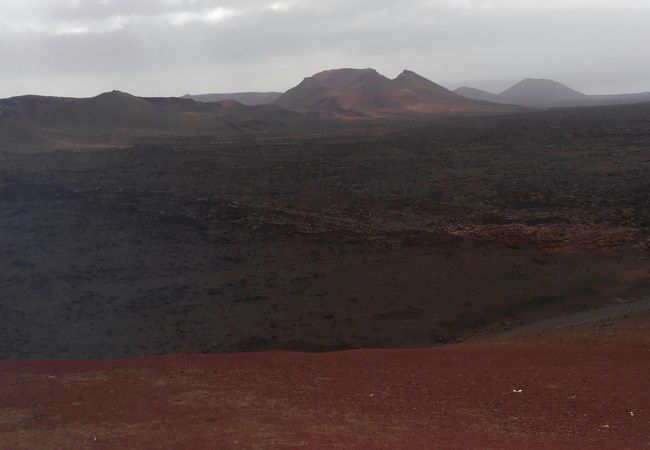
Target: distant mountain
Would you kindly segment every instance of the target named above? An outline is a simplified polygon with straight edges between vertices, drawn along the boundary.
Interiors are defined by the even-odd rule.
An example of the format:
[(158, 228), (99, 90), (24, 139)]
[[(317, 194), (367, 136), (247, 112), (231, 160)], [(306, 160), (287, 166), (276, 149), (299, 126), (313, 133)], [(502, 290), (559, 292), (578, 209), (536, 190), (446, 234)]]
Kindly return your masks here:
[(338, 117), (372, 117), (408, 113), (477, 112), (504, 112), (517, 111), (516, 107), (494, 104), (463, 97), (413, 72), (406, 70), (393, 80), (379, 74), (375, 69), (351, 69), (347, 68), (325, 71), (304, 79), (299, 85), (289, 90), (274, 102), (287, 109), (303, 112), (316, 112), (322, 115)]
[(186, 95), (182, 98), (188, 98), (196, 101), (209, 103), (210, 102), (218, 102), (226, 100), (233, 100), (247, 106), (254, 106), (270, 104), (282, 95), (282, 93), (276, 92), (244, 92), (240, 93), (218, 93), (212, 94)]
[(186, 98), (140, 98), (124, 92), (112, 91), (90, 98), (69, 98), (26, 96), (0, 99), (0, 151), (40, 151), (47, 149), (92, 146), (118, 146), (129, 145), (142, 139), (163, 136), (179, 136), (214, 135), (225, 136), (259, 132), (300, 130), (309, 128), (316, 119), (296, 112), (288, 111), (274, 105), (247, 106), (233, 100), (208, 103), (202, 103)]
[(192, 125), (189, 119), (173, 111), (160, 108), (144, 99), (119, 91), (114, 91), (101, 94), (95, 97), (68, 102), (61, 107), (42, 111), (33, 118), (37, 123), (60, 128), (109, 129), (125, 129), (178, 131), (190, 129)]
[(591, 95), (587, 96), (589, 105), (587, 106), (600, 106), (620, 104), (633, 104), (637, 103), (650, 102), (650, 92), (643, 92), (639, 93), (606, 95)]
[(586, 95), (572, 89), (562, 84), (552, 80), (542, 79), (532, 79), (528, 78), (516, 84), (500, 94), (498, 98), (510, 103), (533, 107), (542, 106), (570, 105), (584, 101)]
[(455, 90), (456, 93), (465, 97), (480, 100), (518, 105), (537, 108), (568, 107), (601, 106), (638, 103), (650, 101), (650, 93), (625, 94), (617, 95), (586, 95), (556, 81), (544, 79), (527, 79), (518, 83), (501, 93), (495, 94), (475, 88), (462, 87)]
[(464, 97), (485, 101), (497, 103), (503, 103), (503, 100), (496, 94), (491, 93), (483, 90), (469, 87), (461, 87), (453, 91), (456, 93)]

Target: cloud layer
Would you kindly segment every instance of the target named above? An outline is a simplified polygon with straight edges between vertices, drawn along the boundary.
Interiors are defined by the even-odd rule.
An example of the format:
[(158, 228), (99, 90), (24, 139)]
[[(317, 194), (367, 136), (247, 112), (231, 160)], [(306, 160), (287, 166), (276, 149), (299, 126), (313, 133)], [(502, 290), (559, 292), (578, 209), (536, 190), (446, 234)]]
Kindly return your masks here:
[(0, 3), (0, 97), (29, 93), (85, 96), (112, 89), (121, 89), (141, 95), (171, 95), (248, 90), (285, 90), (316, 71), (338, 67), (373, 67), (392, 77), (406, 67), (452, 88), (464, 83), (497, 91), (524, 77), (552, 77), (589, 93), (650, 90), (650, 63), (647, 57), (647, 44), (650, 40), (650, 2), (643, 0), (333, 0), (24, 0), (8, 0)]

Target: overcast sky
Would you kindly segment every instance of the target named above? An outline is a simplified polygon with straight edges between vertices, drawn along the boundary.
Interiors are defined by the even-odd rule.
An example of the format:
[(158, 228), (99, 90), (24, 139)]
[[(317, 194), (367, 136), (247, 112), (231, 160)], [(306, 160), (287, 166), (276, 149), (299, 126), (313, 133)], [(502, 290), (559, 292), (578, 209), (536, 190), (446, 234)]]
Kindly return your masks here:
[(107, 90), (118, 89), (145, 96), (219, 92), (286, 90), (310, 75), (325, 69), (343, 67), (372, 67), (392, 78), (406, 67), (450, 88), (468, 85), (498, 92), (526, 77), (556, 79), (586, 93), (608, 93), (650, 91), (650, 0), (117, 0), (0, 0), (0, 98), (29, 93), (55, 95), (90, 96)]

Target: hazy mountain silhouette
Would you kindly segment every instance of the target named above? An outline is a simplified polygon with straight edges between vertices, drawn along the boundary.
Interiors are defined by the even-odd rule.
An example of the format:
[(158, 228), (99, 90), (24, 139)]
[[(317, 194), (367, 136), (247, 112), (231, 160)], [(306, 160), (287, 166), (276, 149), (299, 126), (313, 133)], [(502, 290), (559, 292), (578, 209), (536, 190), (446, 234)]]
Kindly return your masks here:
[(64, 128), (73, 127), (108, 129), (127, 129), (180, 131), (192, 127), (191, 121), (176, 112), (160, 108), (144, 99), (119, 91), (114, 91), (101, 94), (93, 98), (83, 99), (68, 103), (62, 107), (43, 112), (34, 119), (40, 122)]
[(255, 132), (300, 130), (311, 124), (316, 118), (283, 109), (275, 105), (247, 106), (233, 100), (209, 103), (202, 103), (186, 98), (140, 98), (124, 92), (112, 91), (90, 98), (67, 98), (36, 96), (23, 96), (0, 100), (0, 150), (20, 151), (50, 148), (82, 147), (86, 145), (116, 146), (129, 145), (142, 139), (169, 136), (219, 135), (224, 136)]
[(481, 112), (504, 112), (517, 110), (516, 107), (494, 104), (463, 97), (413, 72), (406, 70), (393, 80), (379, 74), (375, 69), (355, 69), (346, 68), (325, 71), (304, 79), (299, 85), (289, 90), (274, 102), (287, 109), (303, 112), (316, 112), (326, 115), (342, 117), (372, 117), (405, 113)]
[(586, 95), (572, 89), (562, 84), (552, 80), (544, 79), (533, 79), (529, 78), (518, 83), (501, 93), (499, 98), (507, 102), (528, 106), (551, 106), (561, 104), (567, 104), (578, 103), (585, 99)]
[(602, 106), (620, 104), (630, 104), (650, 101), (650, 93), (644, 93), (613, 95), (586, 95), (556, 81), (545, 79), (533, 79), (529, 78), (518, 83), (498, 95), (478, 89), (467, 87), (462, 87), (455, 90), (457, 94), (470, 98), (498, 103), (505, 103), (537, 108), (595, 106)]
[(218, 102), (226, 100), (233, 100), (247, 106), (254, 106), (271, 104), (282, 95), (282, 93), (276, 92), (243, 92), (239, 93), (216, 93), (212, 94), (186, 95), (182, 98), (187, 98), (202, 102), (210, 103), (211, 102)]
[(467, 87), (462, 87), (455, 90), (454, 92), (460, 95), (468, 98), (472, 98), (478, 100), (487, 101), (497, 103), (503, 103), (503, 101), (498, 95), (479, 89)]

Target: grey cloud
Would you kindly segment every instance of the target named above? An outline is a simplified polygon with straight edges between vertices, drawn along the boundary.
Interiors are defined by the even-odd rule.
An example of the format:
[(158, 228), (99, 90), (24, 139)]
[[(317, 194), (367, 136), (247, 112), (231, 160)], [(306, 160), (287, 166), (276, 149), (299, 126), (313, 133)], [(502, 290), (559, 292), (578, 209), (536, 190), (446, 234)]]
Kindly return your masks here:
[(390, 76), (408, 67), (450, 87), (468, 83), (495, 91), (526, 76), (554, 77), (588, 92), (650, 90), (650, 66), (645, 55), (650, 36), (650, 9), (644, 1), (620, 0), (590, 2), (579, 0), (554, 1), (512, 0), (407, 0), (398, 2), (385, 0), (274, 1), (144, 0), (79, 1), (25, 0), (18, 8), (0, 4), (0, 25), (12, 22), (12, 26), (0, 26), (0, 59), (3, 63), (0, 79), (0, 97), (30, 92), (71, 95), (90, 95), (116, 87), (142, 95), (177, 95), (189, 92), (286, 89), (317, 70), (343, 66), (374, 67)]

